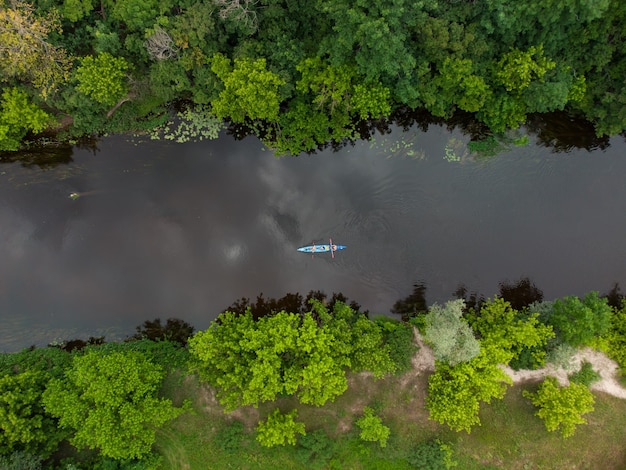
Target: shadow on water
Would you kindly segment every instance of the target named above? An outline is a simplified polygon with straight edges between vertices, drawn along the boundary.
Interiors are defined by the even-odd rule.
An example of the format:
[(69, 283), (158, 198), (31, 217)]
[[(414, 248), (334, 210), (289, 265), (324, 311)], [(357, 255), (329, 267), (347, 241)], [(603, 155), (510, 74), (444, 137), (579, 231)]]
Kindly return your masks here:
[[(542, 302), (544, 298), (543, 291), (526, 275), (515, 282), (504, 280), (499, 283), (499, 297), (510, 303), (513, 309), (520, 311), (537, 302)], [(395, 302), (391, 310), (392, 314), (401, 315), (402, 321), (407, 321), (412, 317), (427, 314), (429, 307), (426, 297), (427, 286), (425, 282), (418, 282), (413, 285), (413, 292), (406, 297)], [(465, 303), (465, 311), (472, 310), (478, 310), (486, 301), (486, 297), (482, 294), (470, 291), (462, 282), (452, 294), (454, 299), (462, 299)], [(626, 294), (621, 294), (620, 284), (616, 282), (606, 294), (600, 296), (606, 298), (609, 305), (615, 309), (621, 309), (626, 299)]]
[[(227, 311), (242, 315), (249, 309), (255, 320), (276, 314), (282, 311), (301, 314), (310, 311), (310, 302), (313, 298), (323, 303), (331, 314), (336, 302), (346, 303), (354, 310), (368, 316), (369, 312), (360, 310), (361, 306), (354, 301), (348, 301), (347, 297), (341, 293), (333, 293), (330, 298), (321, 291), (311, 291), (305, 296), (299, 293), (288, 293), (279, 298), (264, 298), (263, 293), (259, 294), (254, 302), (247, 298), (241, 298), (221, 312)], [(159, 317), (136, 327), (136, 333), (126, 338), (125, 342), (142, 340), (178, 342), (184, 348), (196, 329), (186, 321), (176, 318), (168, 318), (163, 325)], [(513, 309), (520, 311), (535, 302), (543, 302), (543, 293), (529, 277), (522, 277), (517, 281), (512, 283), (506, 280), (499, 283), (499, 297), (510, 303)], [(392, 314), (401, 315), (402, 321), (407, 322), (413, 317), (427, 314), (429, 307), (426, 297), (426, 282), (416, 282), (410, 295), (396, 301), (390, 310)], [(465, 300), (465, 311), (473, 310), (477, 311), (486, 301), (485, 296), (476, 292), (471, 292), (464, 284), (460, 284), (453, 294), (453, 298)], [(105, 336), (92, 337), (87, 340), (75, 339), (48, 344), (48, 347), (56, 347), (69, 352), (81, 350), (90, 345), (100, 345), (105, 343)], [(622, 307), (626, 301), (626, 295), (621, 293), (620, 284), (616, 282), (608, 292), (602, 295), (611, 307), (618, 309)], [(219, 324), (219, 315), (216, 320)]]
[(95, 154), (100, 151), (97, 138), (86, 138), (79, 141), (73, 145), (62, 143), (49, 144), (37, 146), (17, 152), (0, 152), (0, 163), (14, 163), (19, 162), (25, 167), (37, 167), (44, 170), (52, 169), (60, 165), (66, 165), (74, 162), (73, 155), (76, 150), (85, 150)]
[(357, 303), (353, 301), (348, 301), (347, 297), (341, 293), (333, 293), (330, 299), (321, 291), (317, 290), (315, 291), (310, 291), (305, 297), (299, 293), (287, 293), (282, 297), (277, 299), (271, 298), (264, 298), (262, 293), (258, 295), (255, 302), (251, 302), (249, 298), (242, 298), (232, 304), (221, 313), (229, 311), (243, 316), (249, 308), (255, 321), (262, 317), (273, 315), (282, 311), (293, 313), (302, 313), (310, 311), (310, 301), (315, 300), (319, 301), (327, 307), (331, 313), (337, 301), (347, 304), (354, 310), (368, 316), (369, 311), (361, 311), (361, 306)]
[(527, 130), (531, 133), (537, 136), (537, 142), (538, 144), (551, 149), (555, 153), (562, 153), (569, 152), (575, 149), (584, 149), (588, 151), (607, 149), (610, 145), (609, 136), (596, 136), (593, 126), (590, 122), (571, 116), (564, 112), (555, 112), (547, 114), (536, 114), (529, 116), (526, 125)]
[[(527, 134), (536, 136), (538, 143), (542, 146), (550, 149), (555, 153), (569, 152), (576, 149), (584, 149), (588, 151), (608, 149), (611, 139), (607, 136), (597, 136), (592, 123), (562, 111), (528, 115), (524, 130)], [(473, 114), (459, 111), (447, 119), (434, 116), (424, 110), (412, 110), (405, 107), (394, 111), (387, 120), (379, 120), (357, 121), (353, 122), (354, 129), (361, 140), (368, 140), (376, 134), (384, 135), (392, 132), (392, 126), (397, 126), (406, 131), (416, 127), (425, 133), (432, 125), (444, 127), (449, 131), (457, 130), (469, 137), (471, 142), (478, 143), (497, 137), (486, 125), (476, 119)], [(243, 124), (231, 124), (226, 132), (237, 140), (254, 135), (261, 138), (270, 137), (273, 129), (261, 129)], [(336, 152), (355, 144), (353, 140), (345, 139), (338, 142), (328, 142), (319, 146), (316, 150), (305, 152), (307, 154), (314, 154), (330, 148)]]

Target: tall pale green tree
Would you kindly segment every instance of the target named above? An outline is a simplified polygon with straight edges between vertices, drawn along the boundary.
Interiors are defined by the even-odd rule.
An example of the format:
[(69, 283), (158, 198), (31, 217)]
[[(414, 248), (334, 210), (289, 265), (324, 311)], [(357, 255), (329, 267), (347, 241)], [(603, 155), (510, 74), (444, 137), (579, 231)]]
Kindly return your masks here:
[(429, 308), (429, 312), (425, 317), (425, 328), (424, 337), (426, 341), (433, 349), (435, 359), (453, 366), (459, 363), (469, 361), (478, 355), (480, 351), (480, 346), (471, 328), (463, 318), (464, 300), (449, 301), (443, 306), (435, 304)]

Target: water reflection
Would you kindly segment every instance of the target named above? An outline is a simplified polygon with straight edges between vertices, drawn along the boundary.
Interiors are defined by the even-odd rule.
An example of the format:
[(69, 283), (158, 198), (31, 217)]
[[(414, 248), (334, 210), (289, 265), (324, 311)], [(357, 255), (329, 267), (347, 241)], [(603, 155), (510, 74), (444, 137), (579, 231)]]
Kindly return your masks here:
[[(521, 311), (536, 302), (542, 302), (544, 298), (543, 291), (527, 276), (523, 276), (515, 282), (511, 282), (507, 279), (499, 282), (499, 292), (497, 296), (510, 303), (511, 307), (516, 310)], [(402, 321), (408, 321), (411, 317), (427, 313), (430, 305), (426, 298), (427, 284), (423, 280), (414, 284), (412, 293), (405, 297), (396, 301), (391, 309), (391, 313), (401, 315)], [(462, 299), (465, 303), (465, 310), (478, 310), (487, 300), (486, 296), (476, 291), (470, 291), (464, 283), (460, 283), (456, 290), (451, 294), (451, 298)], [(600, 296), (606, 298), (609, 305), (615, 309), (622, 308), (626, 299), (626, 295), (621, 293), (620, 283), (615, 282), (608, 292)]]
[[(468, 149), (469, 136), (431, 124), (425, 133), (414, 126), (403, 132), (395, 126), (335, 153), (326, 150), (313, 157), (276, 159), (254, 138), (235, 141), (227, 135), (217, 141), (183, 145), (149, 142), (136, 146), (117, 136), (101, 140), (97, 152), (73, 148), (72, 163), (41, 168), (16, 162), (0, 165), (0, 349), (13, 349), (70, 337), (104, 336), (121, 339), (147, 318), (179, 317), (202, 330), (233, 298), (254, 298), (260, 292), (277, 299), (285, 292), (342, 292), (374, 314), (387, 313), (417, 278), (428, 282), (428, 302), (448, 301), (461, 279), (478, 292), (493, 296), (503, 278), (513, 279), (526, 272), (548, 299), (571, 294), (580, 295), (626, 278), (625, 218), (613, 215), (626, 213), (625, 161), (618, 140), (604, 151), (574, 151), (557, 157), (532, 141), (492, 158), (479, 158)], [(297, 253), (296, 247), (330, 238), (349, 247), (333, 258)], [(481, 298), (468, 289), (462, 295), (477, 303)], [(452, 153), (462, 158), (445, 158)]]
[[(304, 295), (298, 292), (285, 294), (279, 298), (265, 297), (261, 292), (254, 301), (244, 297), (234, 302), (220, 313), (227, 311), (242, 315), (249, 309), (255, 320), (281, 312), (298, 313), (311, 312), (310, 302), (313, 298), (323, 303), (331, 314), (336, 302), (345, 303), (355, 310), (369, 317), (369, 311), (365, 310), (356, 302), (347, 298), (343, 293), (333, 293), (330, 297), (322, 291), (316, 290)], [(154, 341), (167, 340), (177, 342), (183, 346), (187, 344), (188, 338), (194, 334), (195, 326), (179, 318), (168, 318), (164, 325), (159, 318), (144, 321), (142, 325), (136, 327), (133, 335), (124, 337), (126, 342), (147, 339)], [(520, 311), (532, 304), (543, 300), (543, 293), (529, 277), (524, 276), (514, 283), (504, 280), (499, 283), (499, 296), (511, 304), (512, 309)], [(426, 314), (430, 306), (426, 298), (427, 282), (420, 281), (413, 284), (413, 290), (409, 296), (396, 300), (389, 312), (401, 316), (402, 321), (408, 322), (411, 317)], [(466, 310), (478, 310), (486, 301), (486, 297), (478, 292), (470, 292), (464, 284), (460, 283), (458, 287), (452, 294), (452, 298), (464, 299)], [(57, 341), (47, 346), (60, 348), (69, 352), (82, 349), (88, 345), (99, 345), (105, 342), (105, 336), (90, 336), (88, 340), (76, 339)], [(611, 289), (600, 297), (606, 298), (609, 305), (616, 309), (622, 308), (626, 299), (626, 295), (622, 294), (619, 283), (614, 283)]]

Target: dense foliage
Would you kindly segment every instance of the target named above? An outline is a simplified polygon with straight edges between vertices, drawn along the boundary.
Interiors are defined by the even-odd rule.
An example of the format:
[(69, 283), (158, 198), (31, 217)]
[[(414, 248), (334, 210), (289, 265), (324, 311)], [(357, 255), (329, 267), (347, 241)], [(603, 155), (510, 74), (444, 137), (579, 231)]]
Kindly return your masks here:
[(95, 351), (75, 358), (65, 380), (53, 379), (43, 394), (43, 403), (46, 411), (59, 419), (60, 428), (73, 430), (71, 441), (75, 446), (99, 449), (103, 456), (119, 459), (132, 459), (149, 454), (155, 439), (155, 429), (180, 414), (182, 410), (173, 407), (171, 401), (156, 396), (165, 374), (161, 368), (139, 353), (134, 352), (102, 354)]
[(480, 424), (479, 413), (481, 402), (490, 403), (493, 398), (502, 399), (506, 390), (506, 384), (511, 384), (511, 379), (499, 366), (509, 364), (523, 349), (544, 346), (553, 334), (551, 328), (539, 322), (537, 314), (525, 316), (511, 308), (509, 303), (499, 297), (484, 304), (469, 316), (474, 330), (479, 336), (480, 351), (478, 355), (465, 361), (454, 364), (443, 362), (437, 362), (435, 373), (429, 377), (429, 392), (427, 403), (431, 419), (444, 423), (458, 431), (464, 430), (470, 432), (472, 426)]
[(269, 447), (288, 444), (295, 446), (297, 434), (305, 435), (305, 427), (304, 423), (295, 421), (297, 414), (297, 409), (283, 415), (279, 409), (275, 409), (268, 417), (265, 421), (260, 421), (256, 429), (257, 431), (257, 440), (262, 446)]
[(254, 320), (249, 309), (244, 315), (225, 311), (208, 330), (196, 333), (189, 341), (190, 351), (196, 362), (196, 368), (201, 378), (217, 388), (219, 401), (229, 410), (245, 405), (257, 405), (261, 402), (273, 400), (284, 394), (297, 396), (300, 402), (320, 406), (342, 394), (348, 388), (345, 373), (347, 367), (357, 371), (369, 370), (379, 377), (394, 371), (395, 366), (389, 355), (389, 346), (384, 344), (382, 332), (378, 326), (343, 303), (336, 303), (331, 313), (318, 301), (313, 301), (311, 311), (303, 314), (280, 312)]
[(449, 301), (443, 306), (436, 304), (431, 307), (425, 318), (425, 327), (424, 338), (433, 349), (435, 359), (453, 366), (461, 362), (466, 362), (477, 356), (480, 351), (480, 346), (470, 326), (462, 317), (465, 304), (463, 300)]
[[(194, 327), (178, 319), (146, 321), (126, 342), (106, 343), (102, 337), (61, 342), (57, 346), (0, 355), (0, 468), (41, 468), (63, 458), (60, 468), (151, 469), (167, 467), (158, 438), (170, 440), (174, 430), (192, 421), (203, 429), (195, 443), (231, 455), (279, 451), (274, 447), (290, 445), (294, 459), (308, 468), (338, 467), (348, 452), (372, 461), (371, 468), (452, 468), (456, 462), (455, 444), (443, 443), (431, 435), (425, 441), (398, 432), (399, 414), (423, 403), (411, 373), (378, 383), (370, 379), (405, 371), (416, 349), (413, 334), (419, 327), (436, 354), (435, 372), (428, 374), (426, 405), (430, 418), (456, 431), (469, 431), (496, 410), (509, 413), (498, 403), (481, 415), (482, 404), (503, 398), (511, 381), (503, 367), (528, 354), (532, 366), (541, 366), (549, 355), (560, 349), (576, 350), (563, 331), (587, 334), (574, 327), (567, 330), (561, 317), (579, 319), (593, 332), (580, 343), (601, 349), (624, 366), (625, 304), (622, 297), (610, 301), (594, 292), (581, 298), (571, 297), (527, 305), (541, 296), (529, 295), (529, 282), (518, 308), (500, 297), (467, 305), (462, 299), (427, 308), (414, 294), (409, 308), (415, 327), (383, 317), (372, 320), (336, 297), (326, 304), (310, 295), (309, 311), (302, 311), (304, 297), (294, 294), (279, 300), (258, 298), (253, 305), (245, 298), (219, 317), (209, 328), (190, 337)], [(570, 374), (570, 385), (562, 386), (551, 376), (539, 385), (524, 385), (523, 395), (533, 403), (546, 428), (568, 438), (594, 408), (594, 397), (589, 388), (600, 375), (585, 361), (579, 370)], [(263, 419), (254, 424), (248, 419), (258, 412), (239, 409), (236, 419), (246, 419), (246, 425), (223, 416), (221, 411), (271, 401), (258, 410)], [(188, 374), (190, 363), (193, 371), (210, 384), (223, 407), (206, 402), (207, 386), (181, 387), (197, 380)], [(197, 393), (197, 413), (175, 419), (189, 408), (172, 406)], [(368, 395), (370, 388), (386, 391), (387, 401)], [(214, 407), (217, 414), (207, 416), (205, 407)], [(348, 391), (349, 371), (370, 373), (352, 375)], [(534, 419), (525, 403), (526, 420)], [(509, 417), (495, 416), (509, 426)], [(297, 313), (279, 307), (293, 305)], [(326, 427), (328, 415), (337, 421)], [(427, 430), (434, 427), (410, 422)], [(384, 390), (397, 383), (399, 390)]]
[(364, 408), (363, 416), (356, 421), (357, 426), (361, 431), (359, 437), (365, 441), (378, 442), (381, 447), (386, 447), (390, 432), (390, 429), (384, 425), (380, 417), (376, 416), (373, 409), (369, 407)]
[[(625, 49), (626, 7), (621, 0), (600, 0), (592, 2), (542, 0), (528, 3), (505, 0), (478, 2), (430, 0), (316, 1), (258, 0), (167, 1), (133, 0), (95, 2), (86, 0), (35, 0), (32, 4), (19, 0), (3, 0), (0, 10), (0, 87), (5, 90), (22, 85), (32, 101), (55, 117), (72, 116), (66, 137), (115, 131), (153, 130), (185, 107), (192, 110), (199, 106), (220, 118), (249, 125), (276, 151), (295, 154), (356, 136), (358, 121), (384, 119), (399, 109), (422, 109), (446, 119), (458, 111), (470, 113), (496, 133), (521, 125), (531, 113), (567, 110), (592, 120), (599, 135), (615, 135), (626, 130)], [(14, 149), (17, 145), (0, 141), (0, 148)]]
[(544, 420), (547, 431), (555, 431), (560, 429), (563, 437), (569, 437), (574, 434), (576, 425), (587, 423), (586, 419), (582, 415), (593, 411), (595, 401), (593, 396), (585, 384), (573, 383), (566, 387), (559, 386), (556, 378), (548, 377), (540, 386), (536, 393), (525, 391), (524, 396), (528, 397), (535, 406), (539, 408), (535, 415)]

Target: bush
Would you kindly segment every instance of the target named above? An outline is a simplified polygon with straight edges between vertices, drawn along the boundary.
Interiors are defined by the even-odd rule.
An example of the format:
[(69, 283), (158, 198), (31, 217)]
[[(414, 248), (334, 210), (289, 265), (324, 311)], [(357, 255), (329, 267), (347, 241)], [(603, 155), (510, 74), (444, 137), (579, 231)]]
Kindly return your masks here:
[(272, 447), (278, 445), (283, 445), (287, 444), (296, 445), (296, 434), (306, 435), (304, 423), (296, 422), (294, 418), (297, 417), (297, 410), (293, 410), (285, 415), (281, 414), (279, 409), (275, 409), (268, 417), (266, 421), (259, 422), (257, 428), (257, 440), (263, 447)]
[(444, 443), (437, 439), (419, 444), (411, 451), (407, 458), (407, 462), (415, 468), (422, 470), (446, 470), (451, 468), (457, 466), (457, 462), (452, 459), (453, 452), (450, 445)]
[(42, 457), (25, 452), (15, 452), (7, 456), (0, 456), (0, 468), (4, 470), (40, 470), (42, 467)]
[(324, 468), (329, 460), (333, 457), (335, 450), (334, 441), (328, 436), (324, 430), (319, 429), (305, 435), (299, 440), (296, 454), (299, 460), (308, 468), (313, 469)]
[(376, 319), (376, 323), (381, 327), (385, 343), (390, 347), (389, 355), (396, 368), (395, 374), (399, 375), (411, 369), (412, 365), (412, 359), (418, 348), (414, 341), (413, 329), (412, 326), (396, 321), (387, 317)]
[(219, 430), (216, 435), (215, 440), (221, 449), (228, 453), (233, 454), (240, 450), (244, 437), (244, 425), (239, 421), (233, 421)]
[(570, 382), (583, 385), (587, 387), (596, 382), (601, 378), (599, 373), (593, 369), (593, 367), (591, 363), (587, 361), (584, 361), (581, 366), (580, 370), (576, 372), (569, 375)]
[(570, 296), (555, 301), (548, 322), (553, 326), (558, 339), (575, 347), (589, 344), (597, 336), (601, 336), (607, 332), (611, 324), (611, 316), (613, 312), (606, 299), (599, 297), (597, 292), (589, 292), (581, 301), (578, 297)]
[(378, 417), (374, 415), (374, 409), (365, 406), (364, 412), (364, 416), (357, 420), (356, 425), (361, 429), (360, 438), (363, 440), (373, 442), (378, 442), (382, 448), (386, 447), (387, 441), (391, 430), (386, 426), (382, 424), (382, 420)]
[(624, 304), (622, 309), (612, 315), (611, 320), (611, 325), (609, 330), (605, 337), (607, 342), (606, 352), (609, 357), (617, 362), (621, 368), (623, 373), (626, 372), (626, 304)]
[(572, 383), (567, 387), (560, 387), (555, 377), (547, 377), (534, 394), (526, 390), (522, 395), (529, 398), (534, 405), (539, 408), (536, 415), (544, 421), (547, 430), (551, 432), (560, 428), (563, 437), (569, 437), (574, 434), (576, 425), (588, 422), (581, 415), (594, 411), (595, 400), (588, 388), (584, 385)]

